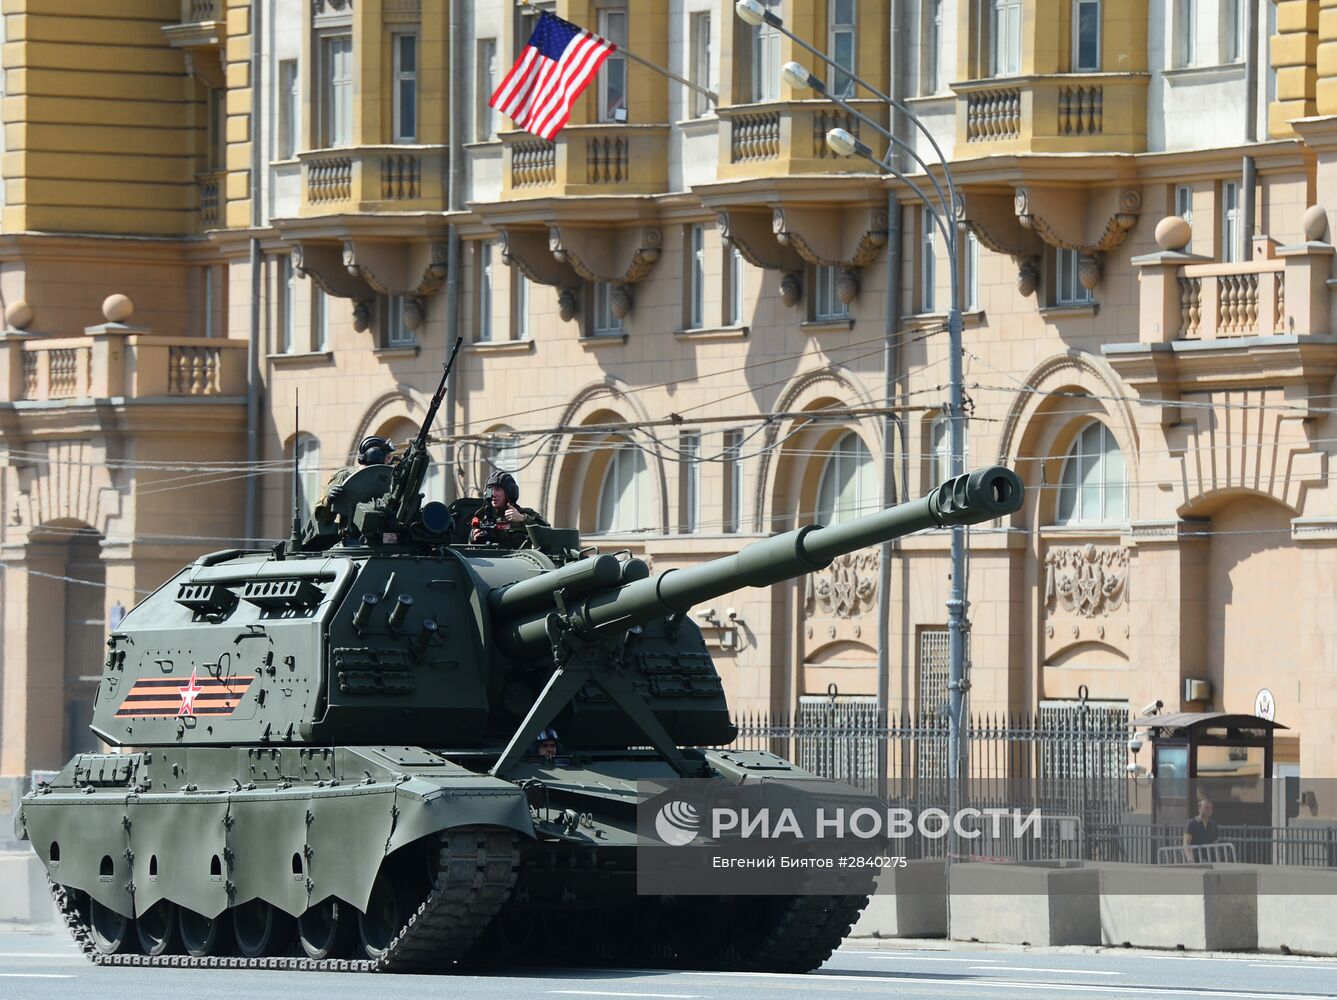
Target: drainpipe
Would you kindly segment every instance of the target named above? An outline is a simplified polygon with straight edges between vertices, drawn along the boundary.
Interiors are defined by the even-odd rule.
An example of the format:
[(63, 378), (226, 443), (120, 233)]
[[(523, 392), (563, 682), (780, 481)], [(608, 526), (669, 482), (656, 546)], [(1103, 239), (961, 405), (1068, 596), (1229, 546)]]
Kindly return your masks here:
[[(460, 208), (465, 182), (462, 124), (464, 119), (462, 104), (465, 89), (461, 81), (461, 71), (465, 65), (464, 47), (467, 40), (464, 19), (463, 0), (449, 0), (449, 38), (450, 62), (448, 107), (449, 111), (448, 142), (448, 210), (454, 212)], [(445, 345), (454, 343), (460, 323), (461, 243), (457, 225), (453, 222), (448, 226)], [(448, 378), (444, 400), (446, 443), (444, 457), (445, 486), (447, 503), (458, 497), (458, 484), (455, 472), (455, 435), (458, 373), (458, 365)]]
[[(882, 417), (882, 508), (890, 507), (897, 500), (894, 468), (894, 439), (899, 420), (889, 411), (894, 404), (899, 359), (896, 342), (899, 322), (899, 286), (901, 231), (901, 211), (895, 190), (887, 190), (888, 229), (887, 246), (887, 290), (885, 307), (883, 361), (883, 406), (889, 410)], [(896, 547), (891, 540), (881, 544), (877, 620), (878, 649), (876, 690), (879, 727), (886, 729), (888, 722), (889, 678), (890, 663), (891, 571), (893, 555)], [(886, 746), (877, 753), (877, 777), (879, 794), (888, 794)]]
[(263, 224), (261, 169), (261, 144), (257, 128), (262, 100), (261, 83), (262, 49), (261, 38), (262, 0), (251, 0), (250, 31), (252, 44), (250, 74), (251, 96), (250, 127), (251, 147), (251, 220), (252, 236), (250, 240), (250, 327), (247, 351), (247, 397), (246, 404), (247, 470), (244, 524), (243, 531), (247, 545), (257, 536), (259, 482), (256, 473), (259, 460), (260, 354), (261, 321), (262, 261), (259, 232)]
[(1257, 184), (1257, 176), (1254, 158), (1247, 154), (1243, 158), (1241, 191), (1242, 243), (1241, 260), (1251, 260), (1253, 256), (1253, 240), (1255, 221), (1255, 204)]

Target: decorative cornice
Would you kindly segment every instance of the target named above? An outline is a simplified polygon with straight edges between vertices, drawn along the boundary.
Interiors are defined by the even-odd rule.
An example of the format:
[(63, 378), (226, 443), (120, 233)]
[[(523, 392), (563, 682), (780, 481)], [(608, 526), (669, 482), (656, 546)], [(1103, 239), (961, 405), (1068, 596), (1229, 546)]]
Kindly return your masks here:
[(383, 243), (348, 239), (343, 242), (342, 251), (343, 265), (350, 275), (363, 281), (377, 292), (388, 295), (427, 296), (435, 294), (443, 283), (447, 268), (448, 249), (446, 243), (431, 243), (424, 248), (400, 245), (390, 246)]
[[(1036, 189), (1017, 187), (1014, 197), (1014, 211), (1021, 225), (1035, 232), (1048, 244), (1056, 248), (1073, 250), (1089, 255), (1114, 249), (1123, 243), (1128, 233), (1135, 225), (1142, 206), (1142, 195), (1137, 189), (1127, 188), (1117, 191), (1117, 202), (1104, 221), (1102, 230), (1091, 240), (1086, 232), (1079, 238), (1061, 234), (1060, 226), (1048, 216), (1063, 219), (1062, 227), (1072, 224), (1074, 219), (1086, 218), (1086, 213), (1076, 212), (1073, 195), (1084, 200), (1096, 201), (1092, 193), (1077, 191), (1052, 192)], [(1051, 204), (1045, 207), (1037, 203), (1037, 199), (1048, 199)], [(1044, 216), (1037, 210), (1042, 207), (1050, 209)]]
[[(856, 268), (871, 263), (886, 244), (888, 236), (888, 216), (884, 207), (854, 209), (864, 215), (863, 220), (849, 220), (850, 210), (841, 211), (843, 225), (836, 225), (831, 213), (840, 209), (815, 209), (776, 207), (772, 213), (772, 230), (777, 241), (783, 246), (792, 247), (806, 261), (814, 265)], [(858, 233), (851, 245), (844, 233), (852, 228)]]
[(730, 208), (717, 211), (717, 225), (722, 238), (739, 251), (740, 255), (753, 266), (768, 270), (797, 271), (803, 269), (804, 261), (795, 248), (776, 242), (769, 212), (763, 209), (749, 208)]

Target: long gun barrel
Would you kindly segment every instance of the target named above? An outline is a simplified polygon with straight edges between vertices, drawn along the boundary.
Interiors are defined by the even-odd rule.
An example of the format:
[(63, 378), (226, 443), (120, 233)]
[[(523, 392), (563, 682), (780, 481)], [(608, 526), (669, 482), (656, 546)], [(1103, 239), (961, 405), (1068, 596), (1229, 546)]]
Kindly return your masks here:
[[(625, 629), (671, 614), (678, 614), (743, 587), (764, 587), (826, 567), (837, 556), (925, 529), (981, 523), (1019, 511), (1024, 499), (1023, 485), (1015, 473), (1003, 467), (991, 467), (950, 479), (920, 499), (831, 527), (811, 525), (748, 545), (736, 554), (686, 569), (674, 570), (614, 587), (597, 588), (572, 612), (572, 624), (594, 633)], [(530, 614), (513, 613), (499, 601), (492, 606), (504, 623), (499, 635), (506, 650), (516, 657), (540, 656), (549, 645), (545, 613), (532, 613), (533, 602), (517, 602), (511, 607)]]
[(424, 416), (418, 436), (412, 443), (396, 471), (388, 498), (388, 507), (403, 526), (410, 524), (417, 513), (421, 490), (430, 464), (430, 459), (427, 450), (427, 441), (437, 413), (445, 394), (451, 369), (464, 338), (458, 337), (447, 360), (443, 365), (443, 374)]

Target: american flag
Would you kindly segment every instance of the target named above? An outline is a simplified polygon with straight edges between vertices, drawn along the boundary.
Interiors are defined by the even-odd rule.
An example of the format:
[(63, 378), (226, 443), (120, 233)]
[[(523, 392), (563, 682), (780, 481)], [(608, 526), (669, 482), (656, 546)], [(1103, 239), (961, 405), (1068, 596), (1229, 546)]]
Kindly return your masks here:
[(517, 126), (550, 141), (569, 120), (572, 104), (603, 63), (616, 48), (614, 43), (543, 10), (538, 24), (516, 63), (492, 95), (489, 104), (511, 118)]

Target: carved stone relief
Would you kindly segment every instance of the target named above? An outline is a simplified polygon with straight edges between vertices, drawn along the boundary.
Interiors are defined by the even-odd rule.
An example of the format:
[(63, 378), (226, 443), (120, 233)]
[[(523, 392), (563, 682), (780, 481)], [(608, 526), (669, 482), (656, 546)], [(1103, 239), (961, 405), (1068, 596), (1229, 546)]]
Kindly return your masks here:
[(1121, 608), (1126, 600), (1130, 554), (1128, 548), (1088, 545), (1050, 548), (1045, 557), (1045, 592), (1046, 608), (1051, 615), (1060, 610), (1089, 619), (1104, 617)]
[(879, 556), (875, 553), (862, 552), (837, 556), (830, 566), (807, 577), (805, 615), (851, 619), (856, 618), (875, 608), (879, 570)]

